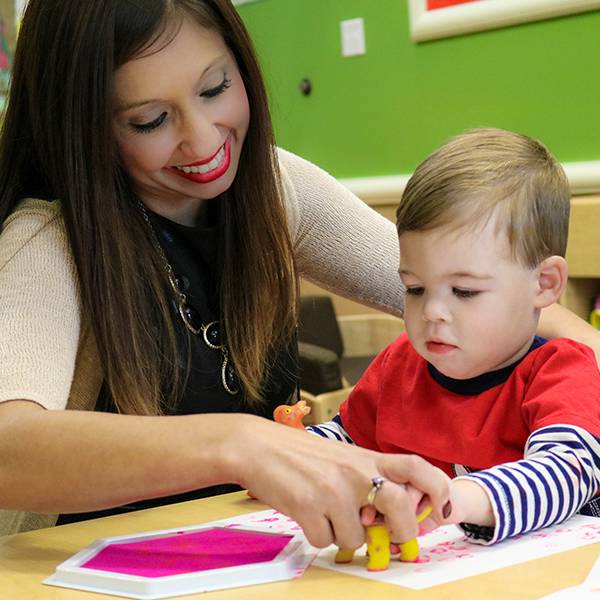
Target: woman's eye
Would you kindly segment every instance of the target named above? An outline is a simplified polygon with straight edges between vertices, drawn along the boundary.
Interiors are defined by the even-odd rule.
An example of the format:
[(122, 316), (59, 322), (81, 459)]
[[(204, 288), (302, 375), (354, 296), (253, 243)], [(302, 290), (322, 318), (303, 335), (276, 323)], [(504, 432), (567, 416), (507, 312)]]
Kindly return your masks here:
[(424, 291), (424, 288), (420, 287), (413, 287), (411, 288), (407, 288), (406, 290), (406, 294), (408, 295), (415, 296), (419, 296), (423, 295)]
[(227, 79), (226, 75), (221, 84), (213, 88), (206, 90), (199, 95), (202, 97), (211, 99), (218, 96), (227, 90), (231, 85), (231, 79)]
[(167, 117), (167, 113), (163, 112), (161, 115), (152, 121), (147, 123), (132, 123), (131, 125), (136, 131), (144, 133), (152, 132), (153, 131), (161, 126)]
[(461, 298), (472, 298), (478, 295), (479, 291), (472, 290), (468, 290), (457, 288), (453, 288), (453, 293), (456, 297)]

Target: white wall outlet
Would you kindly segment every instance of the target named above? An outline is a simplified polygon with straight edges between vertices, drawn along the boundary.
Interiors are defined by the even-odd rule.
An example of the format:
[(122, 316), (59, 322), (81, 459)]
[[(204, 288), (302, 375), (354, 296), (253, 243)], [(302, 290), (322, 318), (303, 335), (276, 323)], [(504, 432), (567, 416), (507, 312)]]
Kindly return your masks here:
[(356, 19), (345, 20), (340, 23), (342, 44), (342, 54), (344, 57), (355, 56), (365, 54), (366, 50), (365, 46), (364, 23), (363, 18), (354, 18)]

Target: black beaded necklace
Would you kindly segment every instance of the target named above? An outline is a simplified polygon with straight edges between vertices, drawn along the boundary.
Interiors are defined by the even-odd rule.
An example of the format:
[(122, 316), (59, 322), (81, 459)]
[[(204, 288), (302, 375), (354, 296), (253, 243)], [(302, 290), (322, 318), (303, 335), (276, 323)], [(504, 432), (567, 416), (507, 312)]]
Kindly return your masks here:
[(225, 391), (231, 395), (237, 395), (240, 389), (236, 370), (232, 360), (231, 360), (227, 346), (221, 339), (221, 330), (219, 321), (213, 321), (204, 326), (197, 310), (187, 304), (187, 299), (183, 291), (183, 286), (180, 280), (175, 276), (174, 272), (158, 239), (145, 207), (138, 198), (138, 204), (143, 215), (144, 219), (150, 230), (152, 238), (164, 264), (170, 285), (175, 295), (177, 310), (186, 328), (195, 335), (201, 335), (206, 345), (213, 350), (218, 350), (222, 353), (221, 374), (221, 380)]

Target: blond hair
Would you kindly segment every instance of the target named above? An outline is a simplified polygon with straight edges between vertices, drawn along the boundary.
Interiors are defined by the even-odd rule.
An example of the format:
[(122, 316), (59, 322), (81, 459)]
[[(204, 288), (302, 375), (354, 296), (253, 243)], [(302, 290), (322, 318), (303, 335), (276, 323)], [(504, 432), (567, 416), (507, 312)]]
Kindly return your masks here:
[(452, 230), (483, 227), (493, 216), (497, 217), (497, 233), (506, 232), (513, 259), (527, 267), (534, 267), (550, 255), (565, 256), (567, 242), (571, 193), (566, 175), (558, 162), (542, 143), (524, 135), (493, 128), (478, 128), (454, 137), (420, 164), (407, 184), (396, 214), (398, 234), (447, 227)]

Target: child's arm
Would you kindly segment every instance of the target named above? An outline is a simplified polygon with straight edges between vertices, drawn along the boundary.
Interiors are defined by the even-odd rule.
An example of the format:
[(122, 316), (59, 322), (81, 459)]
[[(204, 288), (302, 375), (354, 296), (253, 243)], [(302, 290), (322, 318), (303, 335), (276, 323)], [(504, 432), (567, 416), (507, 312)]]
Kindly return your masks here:
[(354, 441), (352, 440), (343, 427), (339, 413), (331, 421), (320, 423), (321, 424), (307, 426), (306, 429), (309, 433), (323, 437), (356, 445)]
[[(451, 490), (452, 513), (449, 518), (436, 524), (460, 524), (470, 539), (483, 544), (491, 544), (530, 531), (558, 523), (570, 517), (592, 498), (600, 488), (600, 441), (583, 429), (568, 424), (543, 428), (530, 435), (526, 446), (523, 460), (494, 467), (487, 470), (452, 479)], [(306, 428), (311, 433), (349, 443), (354, 443), (345, 431), (338, 414), (332, 421)], [(432, 529), (425, 523), (425, 528)]]
[(540, 429), (531, 434), (526, 446), (523, 460), (498, 466), (454, 479), (452, 483), (452, 514), (442, 524), (459, 523), (471, 540), (488, 544), (560, 522), (570, 517), (591, 499), (600, 490), (600, 440), (581, 428), (570, 425), (555, 425)]

